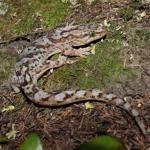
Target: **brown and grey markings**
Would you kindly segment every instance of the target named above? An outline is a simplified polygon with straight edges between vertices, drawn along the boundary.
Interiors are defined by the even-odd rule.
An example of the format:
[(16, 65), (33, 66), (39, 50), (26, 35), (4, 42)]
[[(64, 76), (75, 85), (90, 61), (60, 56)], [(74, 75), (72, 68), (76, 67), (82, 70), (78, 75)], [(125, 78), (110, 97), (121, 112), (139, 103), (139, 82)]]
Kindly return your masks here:
[[(89, 47), (89, 44), (98, 40), (100, 40), (106, 36), (106, 30), (104, 29), (102, 24), (98, 23), (91, 23), (83, 25), (75, 25), (69, 24), (64, 27), (59, 27), (53, 30), (53, 32), (50, 31), (46, 36), (41, 37), (37, 40), (32, 43), (29, 47), (24, 49), (15, 65), (15, 69), (14, 73), (12, 77), (11, 86), (15, 92), (23, 91), (27, 98), (33, 102), (42, 106), (59, 106), (87, 100), (92, 101), (98, 101), (113, 104), (118, 106), (129, 112), (134, 118), (145, 136), (147, 133), (143, 123), (139, 118), (139, 114), (137, 110), (133, 108), (132, 104), (128, 103), (121, 99), (116, 97), (114, 94), (106, 94), (101, 91), (97, 89), (87, 90), (70, 90), (59, 92), (61, 93), (54, 94), (51, 92), (46, 92), (41, 89), (37, 86), (37, 82), (40, 77), (48, 70), (60, 67), (66, 64), (71, 64), (75, 62), (70, 60), (70, 56), (81, 57), (89, 55), (91, 51), (91, 47)], [(60, 55), (57, 59), (53, 60), (50, 58), (56, 54)], [(78, 49), (74, 48), (78, 46)]]

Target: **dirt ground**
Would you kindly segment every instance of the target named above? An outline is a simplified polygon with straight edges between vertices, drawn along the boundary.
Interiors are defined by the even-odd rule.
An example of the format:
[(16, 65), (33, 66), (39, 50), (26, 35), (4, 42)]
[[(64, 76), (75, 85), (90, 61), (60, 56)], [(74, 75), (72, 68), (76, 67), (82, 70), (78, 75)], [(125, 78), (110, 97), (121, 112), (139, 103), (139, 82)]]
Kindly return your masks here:
[[(72, 150), (77, 146), (91, 138), (100, 135), (111, 135), (120, 139), (125, 145), (127, 150), (147, 150), (150, 146), (150, 139), (148, 140), (143, 134), (133, 118), (123, 110), (115, 106), (94, 102), (95, 109), (86, 110), (83, 103), (71, 105), (72, 106), (53, 108), (42, 108), (25, 99), (21, 94), (17, 95), (8, 94), (9, 90), (7, 88), (1, 87), (1, 102), (0, 107), (1, 111), (4, 106), (14, 105), (16, 109), (11, 112), (0, 112), (0, 135), (6, 135), (11, 129), (13, 124), (15, 124), (15, 129), (17, 132), (15, 140), (11, 139), (1, 148), (4, 150), (16, 150), (30, 132), (35, 132), (39, 134), (43, 144), (44, 150), (64, 150), (68, 149)], [(69, 22), (73, 21), (80, 22), (80, 18), (84, 18), (83, 21), (88, 22), (92, 20), (103, 20), (103, 18), (107, 18), (108, 20), (116, 23), (118, 27), (126, 26), (127, 27), (122, 29), (127, 31), (124, 37), (130, 46), (124, 49), (124, 58), (123, 64), (125, 69), (131, 68), (136, 72), (136, 76), (131, 78), (124, 77), (120, 79), (120, 81), (107, 87), (106, 91), (115, 93), (118, 97), (130, 99), (138, 109), (140, 113), (140, 118), (143, 120), (147, 130), (150, 134), (150, 29), (150, 5), (143, 3), (132, 3), (132, 1), (125, 1), (117, 0), (113, 3), (105, 2), (98, 2), (88, 7), (82, 1), (80, 6), (72, 8), (70, 15), (66, 17), (66, 21)], [(21, 39), (20, 39), (13, 42), (0, 44), (0, 48), (7, 51), (7, 53), (12, 54), (9, 50), (10, 46), (20, 47), (24, 44), (27, 45), (31, 42)], [(120, 14), (116, 13), (116, 9), (122, 8), (127, 9), (129, 5), (135, 12), (131, 15), (125, 15), (129, 12), (124, 12), (120, 9)], [(38, 34), (33, 34), (26, 36), (32, 41), (45, 33), (45, 32)], [(145, 12), (146, 16), (142, 17), (137, 21), (138, 12)], [(107, 38), (110, 38), (115, 34), (109, 30)], [(130, 23), (132, 28), (132, 32), (127, 28)], [(13, 53), (16, 53), (15, 48)], [(149, 32), (146, 32), (148, 28)]]

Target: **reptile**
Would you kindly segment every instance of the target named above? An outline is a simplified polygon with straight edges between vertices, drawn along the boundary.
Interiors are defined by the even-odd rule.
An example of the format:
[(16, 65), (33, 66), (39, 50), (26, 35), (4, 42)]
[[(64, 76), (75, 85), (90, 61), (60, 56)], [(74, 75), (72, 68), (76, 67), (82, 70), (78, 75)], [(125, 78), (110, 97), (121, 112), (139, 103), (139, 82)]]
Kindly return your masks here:
[[(28, 98), (36, 102), (37, 103), (41, 103), (39, 102), (32, 97), (34, 97), (34, 93), (39, 93), (34, 91), (36, 89), (40, 89), (37, 86), (37, 80), (48, 70), (52, 69), (57, 68), (65, 64), (71, 64), (75, 62), (75, 61), (70, 59), (70, 57), (76, 56), (83, 57), (89, 55), (91, 51), (91, 47), (89, 47), (90, 43), (100, 40), (106, 36), (106, 31), (101, 24), (96, 24), (88, 23), (90, 24), (82, 25), (78, 25), (68, 24), (64, 27), (59, 27), (51, 31), (46, 35), (39, 38), (33, 42), (28, 47), (23, 50), (21, 54), (20, 54), (15, 66), (15, 70), (13, 75), (12, 76), (11, 81), (11, 85), (12, 89), (16, 92), (18, 92), (22, 90)], [(33, 85), (36, 85), (32, 87), (35, 89), (33, 91), (32, 89), (32, 95), (27, 89)], [(57, 54), (59, 55), (58, 59), (53, 60), (52, 57)], [(41, 101), (43, 104), (42, 100)]]
[[(41, 89), (37, 86), (37, 82), (40, 77), (46, 72), (51, 69), (54, 69), (62, 66), (66, 64), (71, 64), (76, 62), (70, 58), (75, 57), (83, 57), (88, 55), (91, 53), (91, 49), (90, 44), (94, 43), (101, 40), (106, 36), (107, 32), (104, 28), (102, 24), (98, 23), (88, 23), (84, 25), (78, 25), (68, 24), (64, 27), (58, 27), (53, 30), (49, 32), (45, 35), (32, 42), (32, 44), (23, 50), (18, 59), (15, 65), (15, 70), (12, 76), (11, 81), (11, 86), (14, 91), (18, 92), (22, 91), (26, 97), (34, 103), (43, 106), (60, 106), (73, 103), (87, 101), (97, 101), (112, 104), (122, 108), (131, 114), (135, 119), (143, 134), (146, 135), (147, 133), (143, 123), (140, 119), (138, 110), (134, 108), (131, 104), (123, 99), (119, 98), (115, 95), (111, 93), (107, 94), (102, 91), (97, 89), (85, 90), (69, 90), (63, 91), (59, 93), (53, 92), (46, 92)], [(60, 56), (54, 60), (52, 57), (56, 55)]]

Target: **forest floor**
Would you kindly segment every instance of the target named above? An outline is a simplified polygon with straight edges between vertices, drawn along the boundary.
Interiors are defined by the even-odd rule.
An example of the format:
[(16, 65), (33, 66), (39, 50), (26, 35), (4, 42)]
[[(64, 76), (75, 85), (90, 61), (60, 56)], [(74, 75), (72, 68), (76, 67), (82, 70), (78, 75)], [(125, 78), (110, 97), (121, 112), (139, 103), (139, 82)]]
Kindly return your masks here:
[[(83, 23), (101, 21), (109, 31), (105, 40), (96, 44), (95, 54), (89, 56), (85, 58), (81, 58), (77, 63), (54, 70), (52, 75), (46, 75), (40, 79), (39, 84), (43, 89), (58, 91), (70, 88), (87, 89), (94, 88), (98, 88), (115, 94), (119, 97), (125, 99), (130, 99), (138, 109), (140, 113), (140, 117), (143, 121), (148, 132), (150, 133), (150, 44), (150, 4), (137, 0), (123, 0), (101, 1), (97, 0), (93, 4), (89, 5), (81, 0), (78, 6), (72, 6), (67, 3), (63, 3), (58, 0), (45, 1), (39, 0), (35, 2), (34, 0), (18, 1), (5, 0), (9, 7), (8, 11), (5, 16), (0, 16), (0, 80), (1, 88), (0, 116), (0, 137), (5, 137), (12, 130), (12, 126), (15, 126), (15, 139), (10, 138), (6, 144), (1, 146), (3, 150), (16, 150), (30, 132), (34, 132), (39, 133), (41, 139), (45, 150), (58, 150), (73, 149), (80, 144), (97, 135), (111, 135), (117, 137), (126, 145), (126, 149), (131, 150), (146, 150), (150, 145), (147, 141), (132, 117), (121, 109), (117, 107), (94, 102), (94, 108), (90, 109), (86, 109), (83, 103), (71, 105), (67, 107), (49, 108), (38, 107), (24, 97), (21, 93), (16, 95), (12, 95), (8, 88), (9, 79), (18, 55), (19, 48), (26, 47), (30, 42), (22, 38), (12, 41), (10, 40), (19, 36), (26, 37), (31, 41), (35, 40), (49, 30), (61, 24), (69, 23), (73, 21), (78, 24)], [(13, 106), (13, 110), (9, 109), (9, 106)]]

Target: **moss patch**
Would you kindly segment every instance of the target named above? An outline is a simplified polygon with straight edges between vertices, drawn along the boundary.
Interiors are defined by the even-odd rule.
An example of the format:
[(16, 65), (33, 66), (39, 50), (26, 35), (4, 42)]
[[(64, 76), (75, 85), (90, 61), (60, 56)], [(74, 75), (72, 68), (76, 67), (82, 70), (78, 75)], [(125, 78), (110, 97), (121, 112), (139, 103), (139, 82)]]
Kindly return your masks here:
[(0, 18), (0, 34), (2, 38), (5, 37), (5, 38), (19, 36), (17, 35), (28, 33), (38, 28), (42, 28), (43, 29), (49, 27), (53, 27), (55, 26), (64, 20), (65, 17), (68, 13), (68, 5), (63, 3), (59, 0), (41, 0), (33, 1), (35, 0), (17, 1), (7, 0), (7, 2), (9, 6), (9, 10), (7, 14), (5, 16), (1, 17)]
[(134, 14), (134, 9), (129, 6), (128, 6), (124, 8), (120, 8), (118, 11), (119, 16), (123, 18), (125, 21), (129, 21), (131, 18), (132, 20), (132, 18)]
[(58, 90), (58, 89), (73, 88), (105, 88), (111, 85), (116, 82), (121, 80), (122, 76), (126, 76), (131, 75), (131, 71), (127, 70), (124, 70), (123, 66), (122, 53), (123, 50), (122, 37), (120, 33), (116, 33), (113, 37), (108, 40), (104, 40), (101, 44), (101, 42), (96, 45), (96, 53), (95, 55), (91, 55), (85, 58), (81, 58), (78, 62), (72, 65), (68, 66), (67, 65), (59, 69), (54, 70), (53, 74), (51, 75), (50, 79), (48, 79), (40, 81), (40, 85), (45, 85), (44, 87), (46, 88)]

